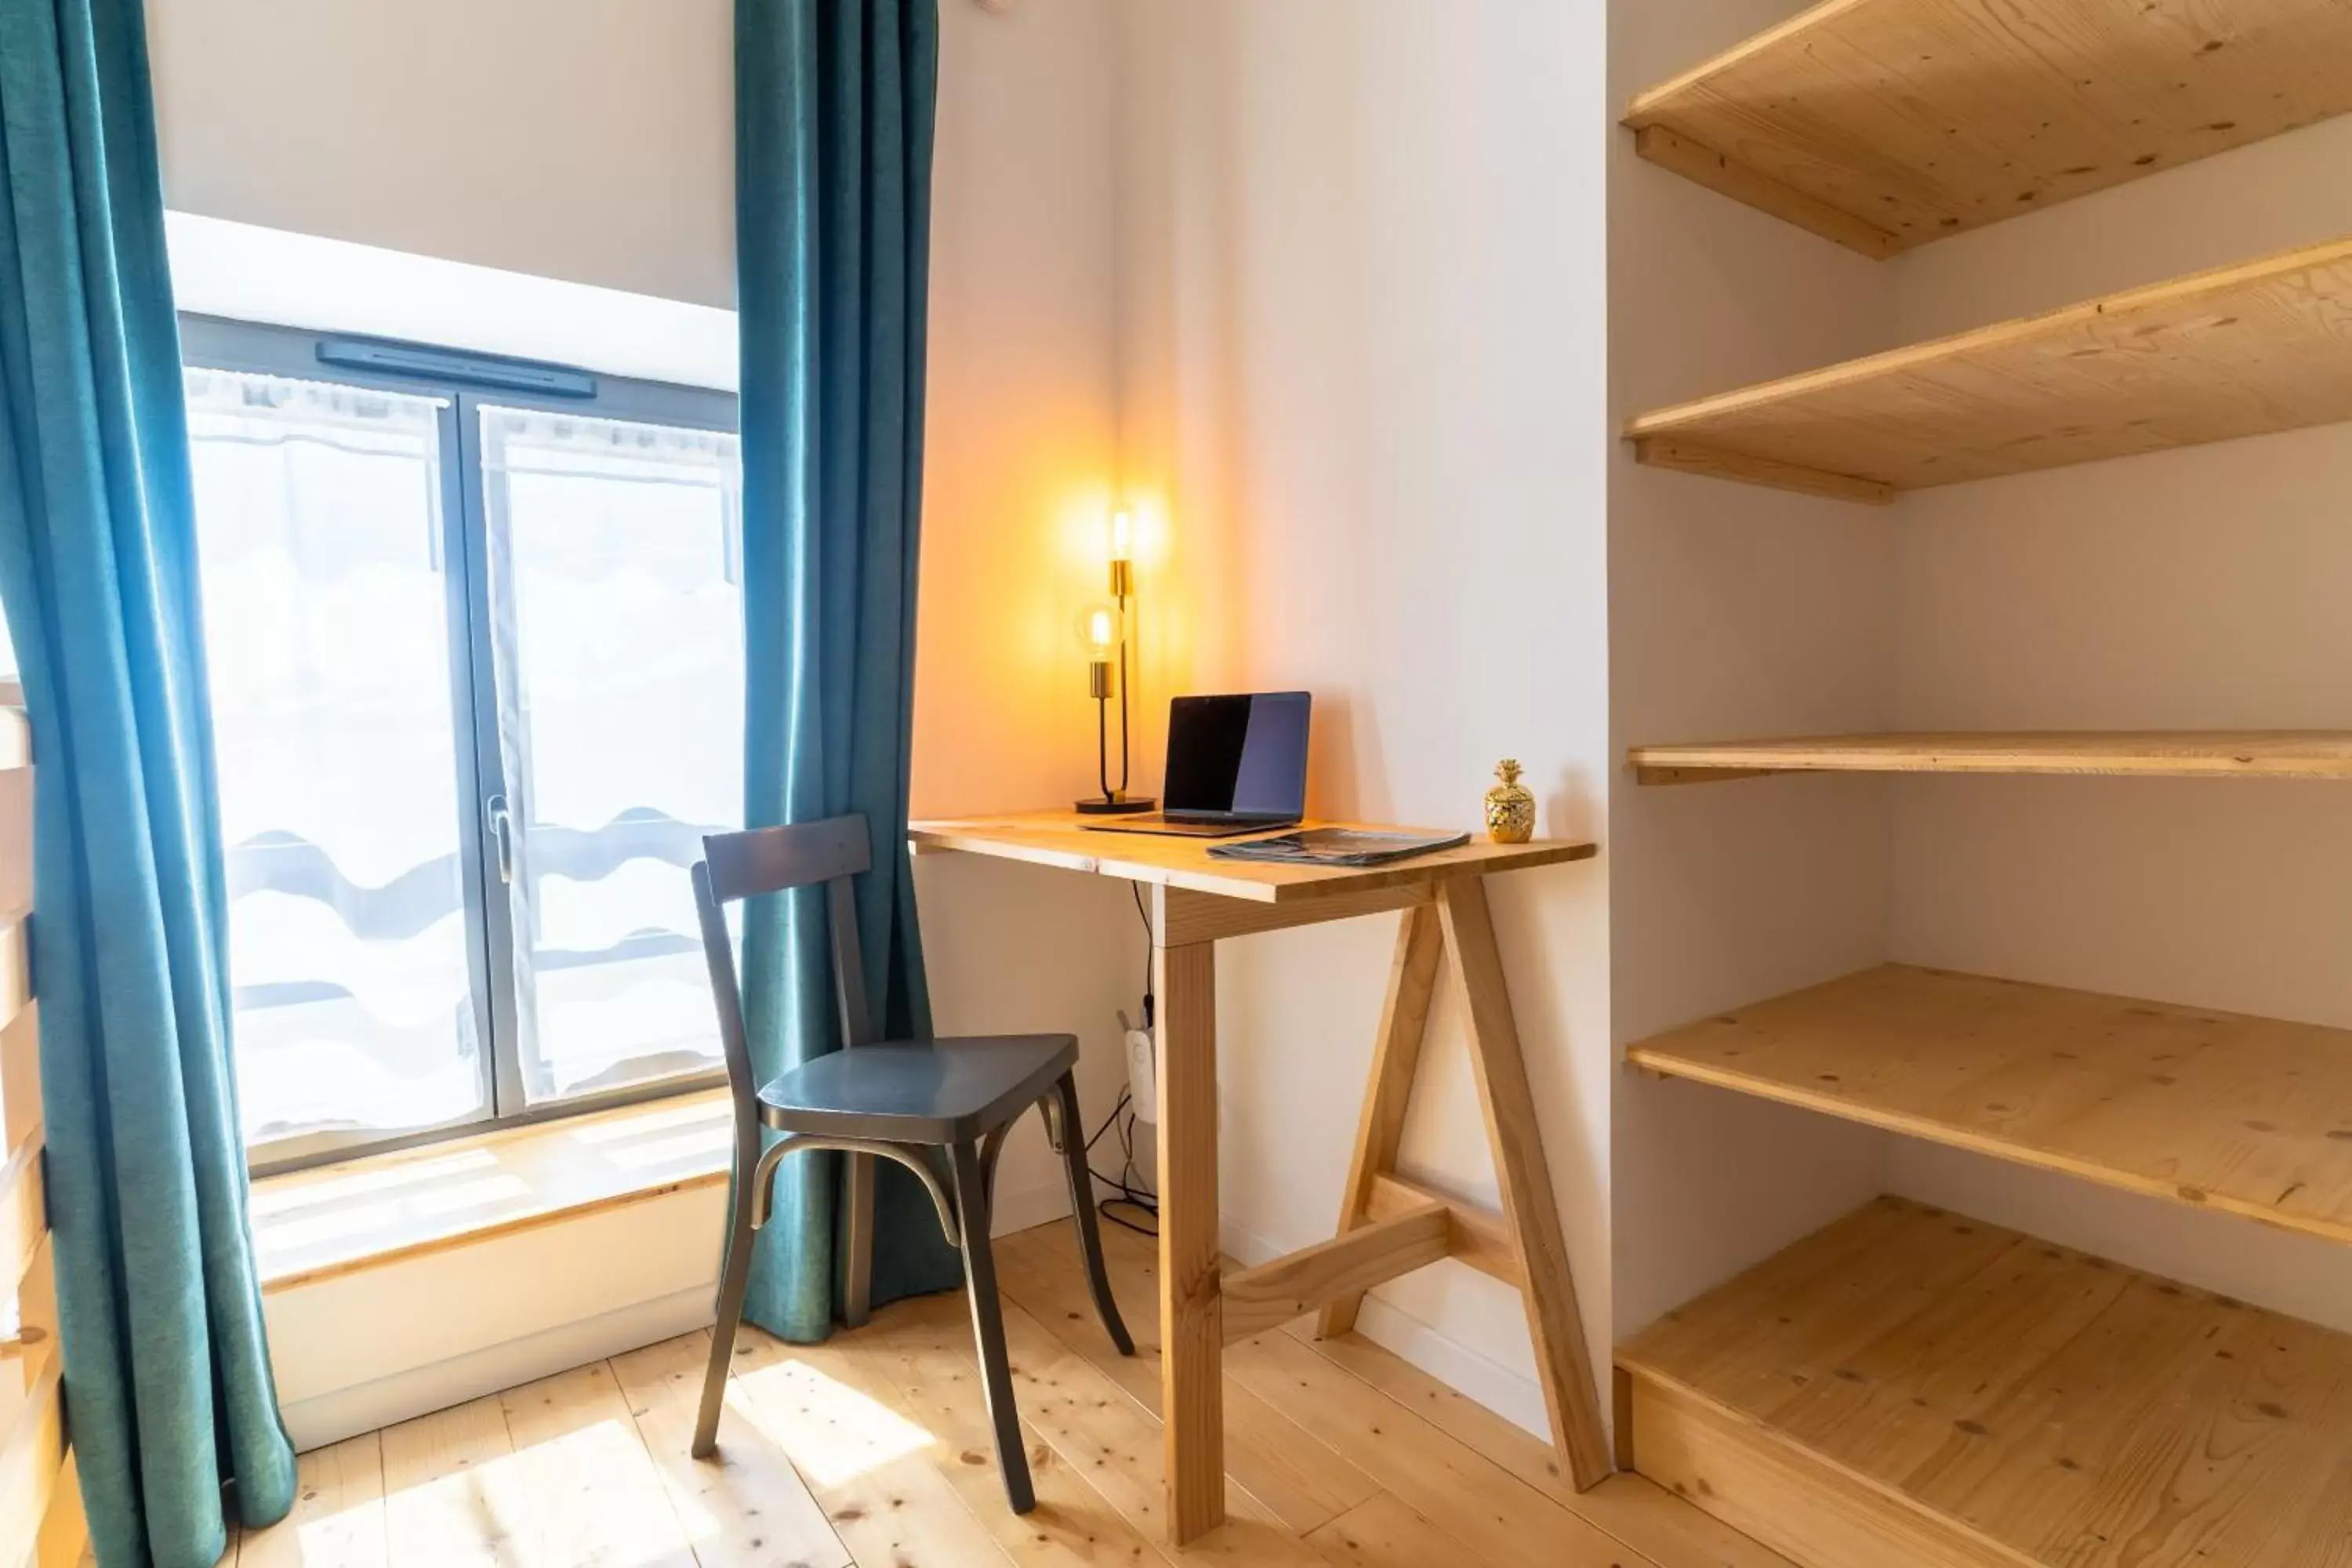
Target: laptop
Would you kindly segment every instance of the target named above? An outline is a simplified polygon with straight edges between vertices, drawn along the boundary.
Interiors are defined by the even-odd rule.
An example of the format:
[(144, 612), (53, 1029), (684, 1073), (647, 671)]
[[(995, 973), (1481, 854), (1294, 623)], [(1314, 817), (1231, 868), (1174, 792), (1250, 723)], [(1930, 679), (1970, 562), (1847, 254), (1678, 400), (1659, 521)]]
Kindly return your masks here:
[(1311, 695), (1305, 691), (1179, 697), (1171, 700), (1162, 811), (1084, 823), (1088, 830), (1215, 838), (1295, 826), (1304, 816)]

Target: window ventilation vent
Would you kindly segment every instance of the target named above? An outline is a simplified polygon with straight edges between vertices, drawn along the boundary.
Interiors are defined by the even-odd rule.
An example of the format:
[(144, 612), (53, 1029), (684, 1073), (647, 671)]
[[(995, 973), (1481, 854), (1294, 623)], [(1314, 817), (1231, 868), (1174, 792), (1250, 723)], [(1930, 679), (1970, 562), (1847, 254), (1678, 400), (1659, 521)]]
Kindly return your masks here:
[(356, 338), (327, 338), (317, 343), (317, 357), (324, 363), (385, 374), (415, 376), (569, 398), (593, 398), (598, 392), (595, 377), (575, 370), (525, 362), (443, 352)]

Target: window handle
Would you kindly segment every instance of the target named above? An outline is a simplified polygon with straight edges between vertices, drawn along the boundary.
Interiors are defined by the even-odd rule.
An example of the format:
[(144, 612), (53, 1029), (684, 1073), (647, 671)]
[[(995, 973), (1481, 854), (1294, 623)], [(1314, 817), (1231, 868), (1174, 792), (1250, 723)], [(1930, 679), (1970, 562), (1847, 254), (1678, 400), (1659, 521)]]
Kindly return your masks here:
[(503, 795), (492, 795), (485, 802), (486, 824), (492, 840), (499, 877), (502, 884), (511, 885), (514, 879), (514, 862), (511, 814), (507, 797)]

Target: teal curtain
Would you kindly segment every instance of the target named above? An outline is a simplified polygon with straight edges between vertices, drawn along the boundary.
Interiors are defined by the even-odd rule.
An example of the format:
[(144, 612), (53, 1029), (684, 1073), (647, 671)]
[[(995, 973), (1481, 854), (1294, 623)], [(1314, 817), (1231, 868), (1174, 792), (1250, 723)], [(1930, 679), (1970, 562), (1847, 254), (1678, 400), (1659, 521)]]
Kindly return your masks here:
[(35, 973), (41, 1011), (42, 1079), (68, 1418), (101, 1568), (210, 1568), (225, 1543), (223, 1481), (247, 1524), (272, 1522), (290, 1508), (296, 1472), (272, 1387), (248, 1230), (243, 1151), (229, 1062), (224, 887), (216, 833), (179, 351), (168, 279), (142, 17), (138, 0), (0, 0), (0, 594), (19, 658), (37, 757)]
[[(929, 1037), (931, 1027), (906, 839), (921, 462), (929, 191), (939, 27), (935, 0), (737, 0), (737, 226), (748, 667), (747, 823), (761, 826), (861, 812), (871, 826), (874, 871), (860, 879), (856, 908), (868, 989), (884, 1037)], [(836, 1047), (821, 900), (813, 894), (756, 903), (745, 914), (743, 985), (754, 1058), (763, 1076)], [(756, 1252), (746, 1315), (786, 1339), (813, 1342), (829, 1332), (840, 1294), (837, 1161), (806, 1154), (782, 1163), (774, 1213)], [(960, 1286), (961, 1266), (915, 1179), (887, 1161), (877, 1173), (874, 1302)]]

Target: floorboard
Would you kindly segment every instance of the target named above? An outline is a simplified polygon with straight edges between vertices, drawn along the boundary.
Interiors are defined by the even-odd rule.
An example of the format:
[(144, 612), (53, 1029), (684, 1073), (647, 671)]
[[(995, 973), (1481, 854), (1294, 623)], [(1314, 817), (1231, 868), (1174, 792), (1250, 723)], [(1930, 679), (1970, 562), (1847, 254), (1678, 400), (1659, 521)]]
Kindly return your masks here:
[(296, 1511), (278, 1526), (244, 1533), (219, 1568), (1408, 1568), (1470, 1563), (1603, 1568), (1787, 1568), (1783, 1561), (1646, 1482), (1622, 1476), (1580, 1498), (1560, 1479), (1547, 1445), (1356, 1335), (1313, 1342), (1303, 1321), (1234, 1346), (1227, 1380), (1229, 1523), (1181, 1549), (1163, 1531), (1154, 1254), (1146, 1238), (1110, 1229), (1114, 1283), (1139, 1352), (1121, 1359), (1096, 1322), (1066, 1223), (999, 1240), (1008, 1334), (1038, 1509), (1017, 1518), (1005, 1509), (963, 1302), (956, 1296), (898, 1304), (820, 1347), (789, 1345), (751, 1330), (738, 1343), (715, 1461), (686, 1457), (709, 1340), (698, 1331), (303, 1455)]
[(708, 1332), (698, 1332), (612, 1358), (611, 1367), (674, 1510), (684, 1523), (699, 1568), (849, 1568), (851, 1555), (782, 1448), (752, 1418), (743, 1389), (732, 1386), (720, 1420), (719, 1453), (712, 1461), (697, 1462), (688, 1456), (709, 1349)]

